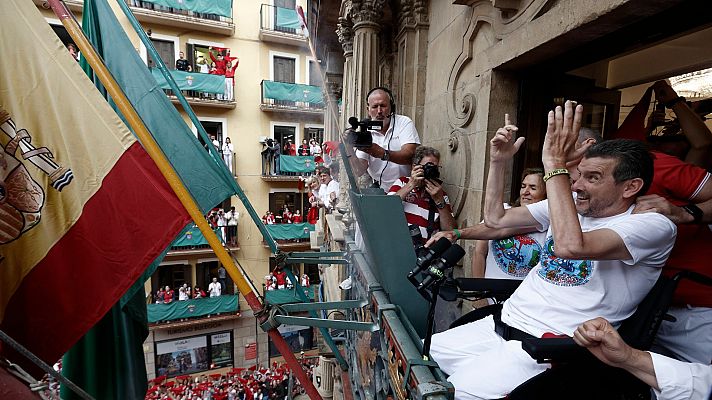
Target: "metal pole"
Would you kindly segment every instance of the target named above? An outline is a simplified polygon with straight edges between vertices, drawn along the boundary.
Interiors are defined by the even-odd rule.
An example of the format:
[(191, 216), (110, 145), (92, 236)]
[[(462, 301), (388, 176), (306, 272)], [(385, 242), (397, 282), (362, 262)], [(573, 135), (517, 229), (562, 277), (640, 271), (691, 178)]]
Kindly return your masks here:
[[(259, 313), (263, 307), (261, 301), (239, 269), (235, 265), (230, 255), (221, 242), (209, 226), (202, 212), (193, 198), (178, 176), (170, 163), (127, 98), (123, 91), (106, 67), (98, 54), (86, 37), (71, 13), (61, 0), (48, 0), (53, 11), (60, 20), (110, 95), (148, 154), (153, 160), (215, 253), (219, 261), (227, 267), (228, 272), (254, 313)], [(307, 374), (302, 368), (286, 342), (276, 328), (272, 328), (267, 332), (273, 340), (287, 362), (301, 380), (308, 381)], [(310, 399), (322, 399), (313, 384), (309, 382), (305, 386)], [(261, 321), (267, 320), (267, 315), (261, 314)]]

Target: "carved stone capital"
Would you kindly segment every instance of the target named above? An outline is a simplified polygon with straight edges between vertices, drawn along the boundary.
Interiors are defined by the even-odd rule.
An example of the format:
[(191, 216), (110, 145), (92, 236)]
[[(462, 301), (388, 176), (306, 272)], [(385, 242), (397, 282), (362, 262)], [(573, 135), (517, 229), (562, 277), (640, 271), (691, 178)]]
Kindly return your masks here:
[(383, 10), (387, 0), (352, 0), (350, 15), (351, 19), (354, 23), (354, 28), (357, 29), (362, 25), (368, 25), (378, 27), (380, 27), (379, 21), (383, 20)]
[(398, 30), (401, 31), (405, 29), (413, 29), (419, 26), (426, 26), (429, 24), (428, 13), (428, 0), (402, 0), (400, 4), (401, 6), (398, 16)]
[(343, 17), (339, 17), (338, 20), (336, 33), (339, 41), (343, 49), (345, 56), (353, 53), (353, 27), (351, 23), (348, 19)]

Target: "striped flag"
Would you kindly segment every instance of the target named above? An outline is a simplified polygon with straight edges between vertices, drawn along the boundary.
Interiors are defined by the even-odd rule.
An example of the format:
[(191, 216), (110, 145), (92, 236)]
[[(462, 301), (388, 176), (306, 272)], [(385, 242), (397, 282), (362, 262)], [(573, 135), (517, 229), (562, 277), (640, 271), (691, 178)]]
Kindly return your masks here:
[[(0, 106), (0, 226), (0, 328), (44, 360), (53, 364), (108, 311), (185, 226), (190, 218), (152, 160), (87, 77), (44, 20), (34, 3), (21, 0), (5, 0), (9, 3), (0, 15)], [(13, 355), (14, 362), (25, 361)], [(10, 350), (2, 347), (3, 356)]]

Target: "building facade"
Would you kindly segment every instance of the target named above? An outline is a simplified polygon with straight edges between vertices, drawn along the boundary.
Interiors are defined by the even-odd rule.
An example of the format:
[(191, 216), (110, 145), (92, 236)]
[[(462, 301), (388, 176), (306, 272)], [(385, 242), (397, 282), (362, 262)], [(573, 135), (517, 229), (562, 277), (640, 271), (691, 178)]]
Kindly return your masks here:
[[(183, 1), (167, 2), (124, 0), (150, 38), (159, 55), (183, 90), (185, 82), (197, 89), (182, 91), (207, 133), (220, 144), (217, 149), (220, 153), (227, 137), (232, 141), (234, 152), (229, 168), (259, 215), (271, 211), (278, 216), (286, 205), (292, 212), (299, 208), (304, 216), (309, 208), (305, 192), (299, 183), (300, 176), (309, 174), (309, 164), (305, 170), (287, 168), (277, 171), (266, 166), (263, 152), (270, 138), (284, 146), (289, 141), (297, 146), (305, 139), (322, 143), (324, 139), (323, 109), (321, 73), (310, 51), (295, 10), (297, 5), (307, 8), (304, 0), (235, 1), (231, 0), (194, 2), (197, 9), (186, 10)], [(239, 367), (270, 363), (269, 338), (256, 325), (256, 319), (242, 296), (238, 296), (240, 311), (207, 315), (151, 323), (149, 337), (144, 346), (149, 379), (165, 372), (160, 367), (162, 355), (185, 351), (194, 354), (211, 353), (212, 367), (230, 366)], [(174, 290), (177, 301), (179, 286), (198, 287), (206, 292), (213, 277), (219, 277), (220, 264), (212, 250), (198, 239), (199, 231), (189, 229), (178, 238), (162, 263), (145, 286), (148, 302), (155, 302), (157, 289), (168, 286)], [(236, 242), (227, 246), (261, 292), (264, 278), (275, 266), (273, 255), (241, 202), (234, 196), (216, 207), (228, 211), (232, 205), (239, 214)], [(206, 88), (222, 76), (210, 74), (211, 52), (224, 54), (240, 62), (234, 72), (234, 94), (218, 93)], [(109, 2), (140, 56), (153, 69), (156, 65), (117, 4)], [(34, 1), (65, 45), (74, 42), (43, 0)], [(280, 250), (310, 250), (308, 232), (277, 240)], [(313, 349), (312, 329), (288, 329), (287, 334), (297, 332), (300, 340), (295, 351)], [(317, 265), (301, 265), (294, 275), (309, 274), (312, 283), (319, 283)], [(171, 91), (166, 89), (166, 94), (176, 106), (188, 126), (197, 134), (197, 130)], [(67, 0), (67, 4), (79, 22), (82, 16), (83, 0)], [(228, 275), (225, 293), (229, 297), (239, 294)], [(188, 71), (176, 71), (181, 52), (190, 67)], [(152, 74), (160, 78), (160, 74), (156, 69)]]

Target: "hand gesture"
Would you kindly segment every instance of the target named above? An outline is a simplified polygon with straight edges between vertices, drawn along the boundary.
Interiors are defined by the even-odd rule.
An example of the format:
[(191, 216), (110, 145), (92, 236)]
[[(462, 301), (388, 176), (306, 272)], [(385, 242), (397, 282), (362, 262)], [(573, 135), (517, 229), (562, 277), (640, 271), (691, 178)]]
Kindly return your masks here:
[(566, 100), (563, 111), (560, 105), (548, 113), (548, 124), (542, 151), (542, 160), (545, 170), (548, 170), (565, 167), (569, 161), (580, 159), (591, 144), (577, 147), (578, 138), (583, 114), (583, 106), (579, 105), (572, 101)]
[(655, 95), (655, 99), (659, 102), (664, 103), (668, 103), (676, 99), (678, 95), (672, 87), (664, 80), (660, 80), (653, 84), (653, 88)]
[(436, 203), (444, 201), (444, 193), (441, 184), (434, 180), (426, 179), (425, 182), (425, 188), (427, 192), (430, 196)]
[(574, 341), (579, 345), (586, 348), (597, 358), (601, 361), (611, 366), (618, 367), (626, 363), (632, 357), (633, 349), (627, 344), (623, 340), (618, 333), (607, 320), (599, 317), (595, 319), (585, 322), (577, 328), (573, 336)]
[(457, 240), (457, 237), (454, 231), (441, 231), (432, 235), (430, 239), (426, 242), (425, 247), (429, 247), (438, 241), (440, 238), (445, 237), (453, 243)]
[(639, 213), (654, 212), (660, 213), (668, 218), (673, 222), (677, 224), (682, 223), (692, 222), (694, 218), (687, 212), (681, 208), (674, 205), (664, 198), (658, 195), (651, 194), (638, 197), (633, 212), (635, 214)]
[(424, 180), (424, 174), (423, 165), (417, 164), (413, 166), (411, 173), (411, 178), (407, 184), (410, 185), (410, 189), (413, 189), (417, 187), (421, 187)]
[(491, 162), (506, 161), (510, 160), (519, 149), (524, 141), (524, 137), (515, 138), (518, 128), (510, 122), (509, 114), (505, 114), (505, 122), (504, 127), (498, 129), (490, 142), (490, 158)]

